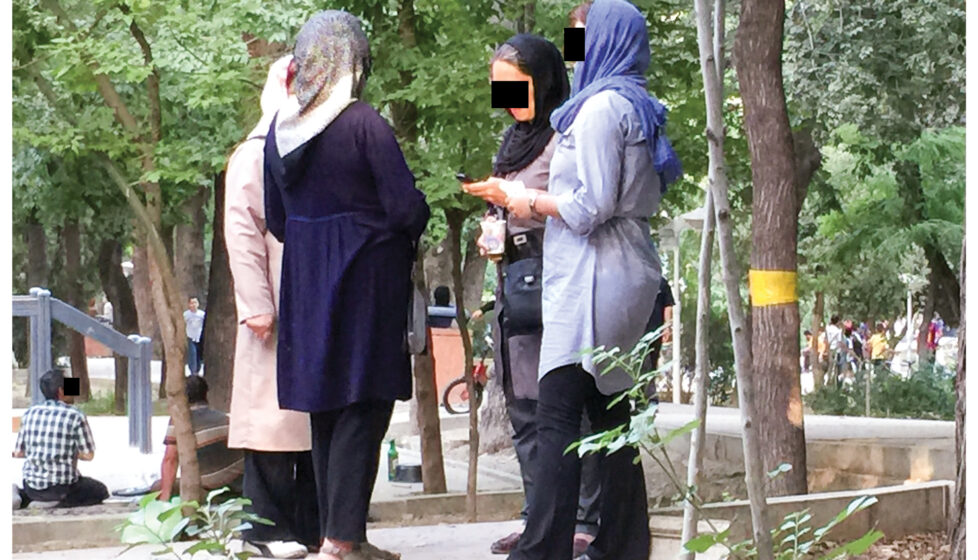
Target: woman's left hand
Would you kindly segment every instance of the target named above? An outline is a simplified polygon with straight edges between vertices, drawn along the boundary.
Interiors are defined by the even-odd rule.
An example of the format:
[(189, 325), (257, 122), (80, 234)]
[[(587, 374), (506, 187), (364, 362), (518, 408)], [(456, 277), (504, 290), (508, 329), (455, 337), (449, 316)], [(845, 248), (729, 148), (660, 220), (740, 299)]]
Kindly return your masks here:
[(490, 177), (483, 181), (478, 181), (470, 183), (463, 183), (462, 187), (465, 192), (483, 199), (490, 203), (500, 206), (504, 206), (506, 202), (507, 196), (502, 187), (503, 179), (496, 177)]
[(533, 214), (529, 206), (530, 198), (527, 191), (522, 192), (514, 193), (506, 198), (505, 204), (510, 214), (516, 218), (525, 219), (531, 218)]

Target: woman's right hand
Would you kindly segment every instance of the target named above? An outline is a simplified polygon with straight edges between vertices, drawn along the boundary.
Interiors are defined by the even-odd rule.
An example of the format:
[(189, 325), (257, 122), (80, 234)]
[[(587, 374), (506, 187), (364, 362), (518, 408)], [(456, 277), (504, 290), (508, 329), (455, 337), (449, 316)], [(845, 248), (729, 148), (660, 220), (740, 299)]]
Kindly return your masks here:
[(258, 339), (264, 342), (270, 337), (274, 321), (274, 315), (270, 314), (263, 314), (246, 319), (245, 324), (253, 333)]
[(478, 197), (490, 203), (500, 206), (505, 206), (507, 195), (502, 186), (506, 181), (497, 177), (490, 177), (483, 181), (477, 181), (470, 183), (463, 183), (462, 188), (467, 193)]

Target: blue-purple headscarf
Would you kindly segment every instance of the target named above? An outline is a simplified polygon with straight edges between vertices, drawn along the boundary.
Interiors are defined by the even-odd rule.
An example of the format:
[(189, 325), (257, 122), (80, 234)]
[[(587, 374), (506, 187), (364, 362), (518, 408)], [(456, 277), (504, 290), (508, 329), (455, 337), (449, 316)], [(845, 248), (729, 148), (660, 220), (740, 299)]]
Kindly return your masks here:
[(662, 192), (683, 174), (681, 163), (665, 133), (667, 108), (653, 96), (648, 93), (645, 73), (650, 63), (650, 50), (645, 18), (632, 4), (623, 0), (596, 0), (588, 13), (585, 36), (585, 60), (576, 66), (571, 98), (551, 115), (551, 125), (557, 132), (565, 133), (587, 99), (597, 93), (607, 90), (615, 91), (627, 99), (637, 112), (656, 170), (660, 177)]

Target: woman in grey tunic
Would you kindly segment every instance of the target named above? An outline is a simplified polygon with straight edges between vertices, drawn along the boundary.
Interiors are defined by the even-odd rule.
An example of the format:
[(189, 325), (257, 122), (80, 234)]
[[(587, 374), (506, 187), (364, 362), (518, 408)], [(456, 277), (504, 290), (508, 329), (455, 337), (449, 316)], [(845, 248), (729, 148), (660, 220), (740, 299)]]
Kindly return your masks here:
[[(548, 215), (544, 244), (543, 293), (543, 336), (539, 368), (540, 378), (537, 414), (539, 466), (549, 474), (548, 483), (536, 488), (525, 531), (511, 560), (569, 558), (580, 466), (575, 454), (564, 455), (565, 448), (580, 437), (580, 419), (585, 407), (597, 432), (627, 423), (631, 414), (627, 400), (608, 408), (614, 397), (634, 383), (626, 372), (618, 370), (602, 375), (585, 349), (601, 346), (630, 349), (642, 335), (651, 315), (661, 275), (659, 258), (650, 236), (648, 220), (657, 210), (665, 185), (682, 174), (678, 161), (664, 133), (665, 108), (646, 92), (644, 76), (650, 57), (645, 20), (635, 7), (622, 0), (597, 0), (588, 15), (584, 62), (578, 65), (574, 81), (574, 94), (551, 118), (559, 139), (551, 165), (549, 193), (533, 190), (511, 193), (506, 204), (512, 216)], [(628, 447), (601, 457), (601, 528), (584, 557), (592, 559), (646, 560), (650, 551), (645, 480), (635, 447)]]
[[(544, 223), (542, 219), (508, 217), (506, 227), (506, 250), (497, 268), (499, 274), (496, 294), (494, 336), (496, 372), (500, 373), (508, 413), (513, 429), (513, 442), (520, 465), (526, 501), (530, 503), (537, 481), (533, 463), (536, 453), (536, 414), (539, 359), (542, 327), (539, 286)], [(529, 81), (527, 107), (507, 109), (516, 122), (507, 129), (493, 168), (493, 177), (485, 181), (463, 184), (465, 190), (490, 202), (489, 215), (499, 215), (507, 195), (499, 186), (518, 182), (529, 188), (546, 190), (556, 138), (550, 124), (550, 113), (566, 100), (570, 89), (562, 57), (556, 46), (544, 38), (530, 34), (520, 34), (511, 38), (497, 49), (491, 60), (491, 76), (494, 81)], [(597, 532), (598, 520), (597, 500), (599, 491), (596, 456), (585, 459), (574, 543), (575, 553), (582, 553)], [(496, 554), (508, 554), (515, 546), (521, 534), (517, 531), (492, 543), (491, 551)], [(510, 292), (528, 279), (530, 290), (521, 294)], [(535, 295), (535, 304), (525, 305), (528, 293)], [(526, 517), (526, 507), (521, 514)]]

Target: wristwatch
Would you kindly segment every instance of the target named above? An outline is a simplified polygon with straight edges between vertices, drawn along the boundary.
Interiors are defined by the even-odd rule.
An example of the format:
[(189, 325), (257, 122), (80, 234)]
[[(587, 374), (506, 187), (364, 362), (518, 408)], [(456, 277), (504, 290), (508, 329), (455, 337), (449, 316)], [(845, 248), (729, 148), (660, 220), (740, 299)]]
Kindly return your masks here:
[(535, 206), (539, 191), (535, 190), (528, 190), (528, 206), (531, 212), (534, 217), (539, 216), (539, 214), (536, 209)]

